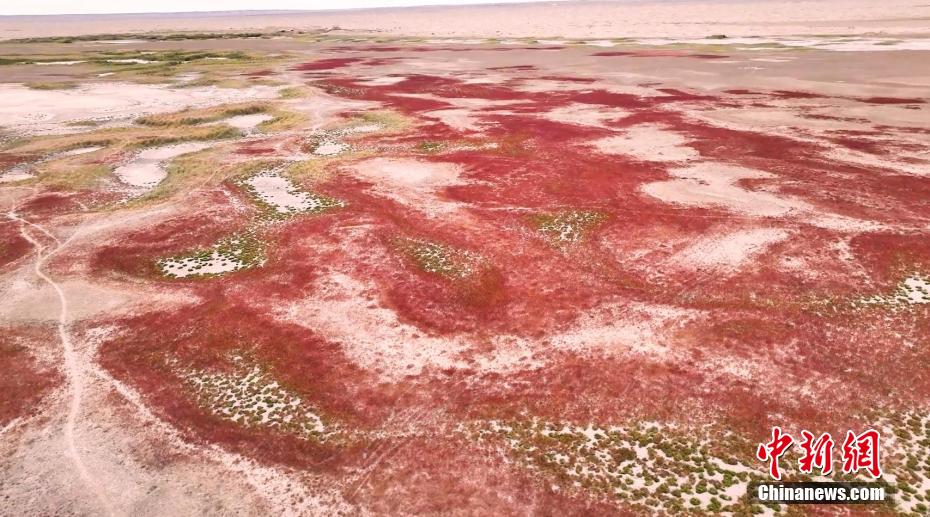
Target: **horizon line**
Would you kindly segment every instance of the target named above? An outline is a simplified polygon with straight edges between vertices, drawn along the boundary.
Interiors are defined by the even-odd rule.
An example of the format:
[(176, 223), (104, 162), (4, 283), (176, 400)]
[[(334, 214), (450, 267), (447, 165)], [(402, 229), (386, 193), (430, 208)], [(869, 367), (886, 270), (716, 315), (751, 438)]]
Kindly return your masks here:
[[(367, 6), (320, 9), (246, 9), (212, 10), (170, 11), (85, 12), (61, 13), (11, 14), (0, 14), (0, 18), (31, 17), (82, 16), (168, 15), (200, 14), (207, 15), (214, 14), (218, 15), (227, 14), (277, 14), (300, 13), (332, 13), (352, 11), (383, 10), (421, 8), (457, 8), (479, 6), (502, 6), (509, 5), (563, 3), (570, 0), (496, 0), (492, 1), (472, 0), (467, 0), (461, 3), (427, 3), (396, 6)], [(605, 0), (572, 0), (581, 3), (589, 3)], [(631, 0), (635, 2), (643, 0)]]

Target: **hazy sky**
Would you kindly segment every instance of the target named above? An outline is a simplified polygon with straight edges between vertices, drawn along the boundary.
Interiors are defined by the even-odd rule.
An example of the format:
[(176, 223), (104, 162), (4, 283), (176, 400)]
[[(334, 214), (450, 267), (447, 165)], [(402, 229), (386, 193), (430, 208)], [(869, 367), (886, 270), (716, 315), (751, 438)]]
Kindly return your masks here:
[(529, 0), (137, 0), (128, 2), (117, 0), (1, 0), (0, 5), (0, 15), (110, 13), (171, 12), (206, 11), (253, 10), (305, 10), (342, 9), (372, 7), (391, 7), (417, 5), (497, 3), (504, 1), (531, 1)]

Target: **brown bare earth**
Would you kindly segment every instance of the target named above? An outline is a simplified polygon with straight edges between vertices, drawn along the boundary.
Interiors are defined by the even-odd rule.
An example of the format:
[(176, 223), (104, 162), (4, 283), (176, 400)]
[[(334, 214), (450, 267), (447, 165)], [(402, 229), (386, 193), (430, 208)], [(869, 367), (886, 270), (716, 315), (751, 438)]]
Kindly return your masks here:
[[(0, 499), (4, 515), (926, 515), (930, 504), (930, 49), (922, 4), (839, 1), (797, 2), (539, 5), (289, 14), (100, 17), (44, 24), (29, 18), (0, 19), (3, 38), (39, 38), (0, 42)], [(883, 505), (814, 507), (756, 503), (745, 497), (750, 482), (769, 479), (768, 466), (754, 455), (775, 425), (799, 438), (801, 432), (881, 431), (882, 482), (896, 497)], [(803, 480), (797, 446), (780, 460), (785, 480)], [(813, 479), (874, 481), (867, 472), (845, 473), (836, 471)]]

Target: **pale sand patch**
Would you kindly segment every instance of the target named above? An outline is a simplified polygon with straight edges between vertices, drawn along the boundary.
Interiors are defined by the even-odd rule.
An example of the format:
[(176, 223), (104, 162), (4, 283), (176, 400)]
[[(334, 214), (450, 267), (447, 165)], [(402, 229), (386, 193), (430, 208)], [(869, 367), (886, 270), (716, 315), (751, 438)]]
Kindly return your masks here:
[(617, 108), (613, 108), (581, 103), (574, 103), (562, 107), (556, 108), (541, 115), (545, 119), (561, 123), (597, 127), (606, 127), (606, 122), (623, 118), (629, 116), (630, 112)]
[(740, 213), (763, 217), (782, 216), (793, 211), (800, 211), (809, 209), (808, 205), (802, 201), (780, 197), (772, 193), (761, 191), (751, 191), (738, 186), (738, 182), (745, 179), (766, 179), (776, 177), (767, 172), (718, 163), (697, 163), (689, 166), (671, 169), (669, 173), (674, 179), (646, 184), (641, 187), (642, 192), (666, 202), (691, 206), (714, 206)]
[[(461, 355), (477, 344), (462, 336), (442, 337), (431, 336), (414, 326), (401, 322), (394, 311), (377, 304), (377, 291), (375, 287), (341, 273), (332, 272), (324, 277), (313, 297), (287, 305), (275, 305), (273, 309), (278, 317), (313, 330), (329, 340), (340, 344), (351, 361), (366, 369), (379, 372), (383, 381), (396, 381), (408, 375), (418, 375), (430, 369), (467, 368), (471, 365)], [(482, 360), (484, 371), (504, 373), (526, 368), (525, 351), (503, 347)]]
[(103, 146), (88, 146), (65, 151), (57, 154), (55, 157), (66, 157), (78, 155), (87, 154), (98, 150), (103, 149)]
[(377, 194), (394, 200), (422, 211), (431, 216), (442, 215), (458, 209), (459, 204), (443, 199), (438, 192), (445, 187), (463, 184), (460, 165), (450, 163), (422, 161), (408, 158), (387, 158), (379, 157), (361, 161), (348, 167), (349, 172), (359, 178), (372, 183), (371, 191)]
[(255, 113), (257, 114), (239, 115), (224, 119), (220, 122), (230, 126), (247, 132), (252, 131), (260, 124), (275, 119), (272, 115), (264, 113)]
[(769, 179), (777, 177), (768, 172), (712, 162), (704, 162), (668, 170), (673, 179), (645, 184), (639, 189), (644, 193), (668, 203), (690, 206), (717, 207), (733, 212), (756, 217), (777, 217), (792, 215), (809, 224), (822, 228), (845, 232), (876, 231), (885, 227), (880, 223), (824, 212), (796, 197), (783, 196), (760, 190), (747, 190), (738, 185), (744, 179)]
[[(75, 278), (58, 282), (68, 299), (69, 317), (71, 321), (83, 320), (100, 314), (119, 315), (131, 314), (137, 308), (144, 307), (146, 311), (159, 306), (177, 305), (180, 300), (196, 301), (196, 297), (189, 293), (181, 295), (177, 292), (164, 292), (147, 289), (141, 290), (137, 287), (129, 290), (97, 283), (91, 283)], [(0, 307), (0, 321), (26, 322), (31, 321), (56, 321), (59, 317), (58, 294), (47, 284), (24, 280), (26, 273), (18, 273), (7, 278), (0, 286), (0, 295), (5, 301)]]
[(569, 81), (563, 81), (551, 79), (526, 79), (513, 89), (518, 91), (532, 93), (544, 93), (558, 91), (583, 91), (592, 90), (593, 86), (589, 83), (585, 83)]
[(694, 149), (687, 146), (688, 140), (676, 132), (670, 131), (658, 125), (646, 124), (631, 127), (621, 135), (608, 137), (593, 142), (594, 147), (600, 152), (606, 154), (619, 154), (631, 156), (644, 161), (668, 162), (687, 161), (699, 158), (700, 154)]
[[(836, 147), (821, 154), (827, 159), (868, 167), (888, 169), (898, 172), (915, 176), (930, 177), (930, 160), (916, 154), (906, 153), (901, 153), (897, 156), (883, 156), (842, 148)], [(909, 161), (903, 161), (899, 159), (908, 157)]]
[(116, 64), (148, 64), (156, 61), (134, 58), (130, 59), (109, 59), (105, 61)]
[(465, 132), (482, 130), (482, 123), (480, 117), (474, 114), (471, 110), (465, 109), (444, 109), (425, 112), (426, 117), (437, 119), (444, 124), (456, 130)]
[(71, 132), (75, 128), (67, 126), (69, 122), (88, 120), (103, 121), (128, 121), (144, 115), (219, 104), (277, 98), (277, 87), (255, 86), (240, 89), (220, 88), (213, 86), (174, 89), (164, 85), (121, 83), (96, 83), (84, 85), (72, 90), (34, 90), (20, 84), (0, 84), (0, 118), (7, 129), (20, 133), (32, 134), (62, 132)]
[(443, 102), (451, 105), (456, 108), (473, 109), (481, 109), (491, 107), (509, 106), (515, 104), (526, 103), (531, 101), (525, 99), (503, 100), (498, 100), (469, 97), (446, 97), (428, 93), (391, 93), (392, 96), (422, 99)]
[(87, 62), (82, 60), (73, 60), (69, 61), (63, 61), (41, 62), (37, 62), (32, 64), (39, 66), (53, 66), (57, 65), (66, 66), (78, 64)]
[(546, 340), (549, 344), (557, 349), (591, 353), (608, 356), (643, 355), (663, 359), (669, 359), (677, 353), (668, 347), (664, 336), (673, 327), (682, 327), (700, 313), (696, 311), (669, 306), (647, 304), (636, 302), (606, 304), (586, 312), (572, 325), (564, 331), (553, 335)]
[(348, 144), (340, 142), (330, 141), (325, 141), (319, 145), (314, 149), (313, 154), (320, 156), (333, 156), (347, 151), (350, 147)]
[(310, 117), (310, 130), (319, 130), (328, 124), (336, 115), (353, 111), (361, 111), (379, 107), (377, 102), (341, 98), (318, 91), (314, 91), (313, 95), (285, 101), (282, 103), (286, 108), (302, 112)]
[(114, 170), (114, 174), (125, 184), (144, 190), (148, 190), (158, 185), (168, 175), (163, 163), (182, 155), (199, 151), (209, 147), (212, 143), (204, 142), (188, 142), (174, 145), (146, 149), (140, 152), (128, 163)]
[(349, 358), (361, 367), (378, 372), (383, 381), (388, 382), (434, 370), (449, 369), (468, 369), (484, 373), (504, 373), (537, 369), (545, 364), (544, 356), (554, 349), (608, 356), (641, 355), (666, 358), (674, 354), (665, 343), (665, 333), (670, 328), (683, 325), (699, 313), (671, 307), (640, 304), (609, 304), (590, 311), (564, 330), (539, 339), (529, 339), (513, 335), (485, 336), (462, 334), (441, 337), (433, 336), (414, 326), (401, 322), (394, 310), (378, 305), (376, 287), (339, 272), (331, 272), (325, 276), (312, 297), (286, 305), (276, 305), (273, 309), (277, 316), (287, 321), (309, 328), (340, 344)]
[(5, 183), (10, 183), (34, 178), (35, 176), (30, 170), (28, 166), (23, 165), (19, 165), (0, 175), (0, 184)]
[(362, 81), (358, 81), (358, 84), (368, 86), (387, 86), (394, 85), (407, 80), (407, 76), (381, 76), (370, 79)]
[(788, 238), (789, 233), (783, 229), (771, 228), (754, 228), (756, 229), (741, 230), (721, 235), (715, 235), (703, 238), (676, 254), (672, 260), (677, 263), (689, 268), (704, 269), (735, 269), (742, 265), (752, 258), (762, 253), (769, 247)]
[[(463, 6), (440, 6), (295, 12), (220, 12), (205, 16), (195, 13), (182, 13), (166, 16), (129, 15), (40, 17), (0, 19), (0, 38), (19, 38), (42, 35), (104, 34), (118, 25), (121, 32), (228, 31), (263, 30), (286, 27), (302, 28), (340, 26), (344, 31), (426, 37), (435, 44), (480, 44), (487, 41), (482, 38), (533, 38), (544, 35), (561, 45), (561, 38), (589, 40), (616, 35), (627, 37), (705, 38), (710, 34), (783, 36), (805, 34), (877, 34), (888, 35), (925, 34), (930, 32), (925, 21), (930, 12), (927, 5), (911, 0), (829, 0), (819, 0), (747, 2), (734, 6), (733, 2), (670, 2), (662, 0), (646, 0), (633, 2), (560, 2)], [(19, 13), (29, 12), (24, 6)]]

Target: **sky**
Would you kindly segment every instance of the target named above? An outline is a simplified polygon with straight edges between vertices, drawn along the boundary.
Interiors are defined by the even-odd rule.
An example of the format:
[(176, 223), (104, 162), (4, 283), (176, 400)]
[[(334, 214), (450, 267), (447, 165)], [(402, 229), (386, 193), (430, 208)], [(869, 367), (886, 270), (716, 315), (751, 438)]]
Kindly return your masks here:
[(26, 1), (2, 0), (0, 4), (0, 15), (88, 14), (114, 13), (175, 12), (206, 11), (260, 10), (309, 10), (342, 9), (373, 7), (395, 7), (417, 5), (444, 5), (490, 3), (498, 3), (531, 0), (137, 0), (129, 2), (122, 0), (30, 0)]

